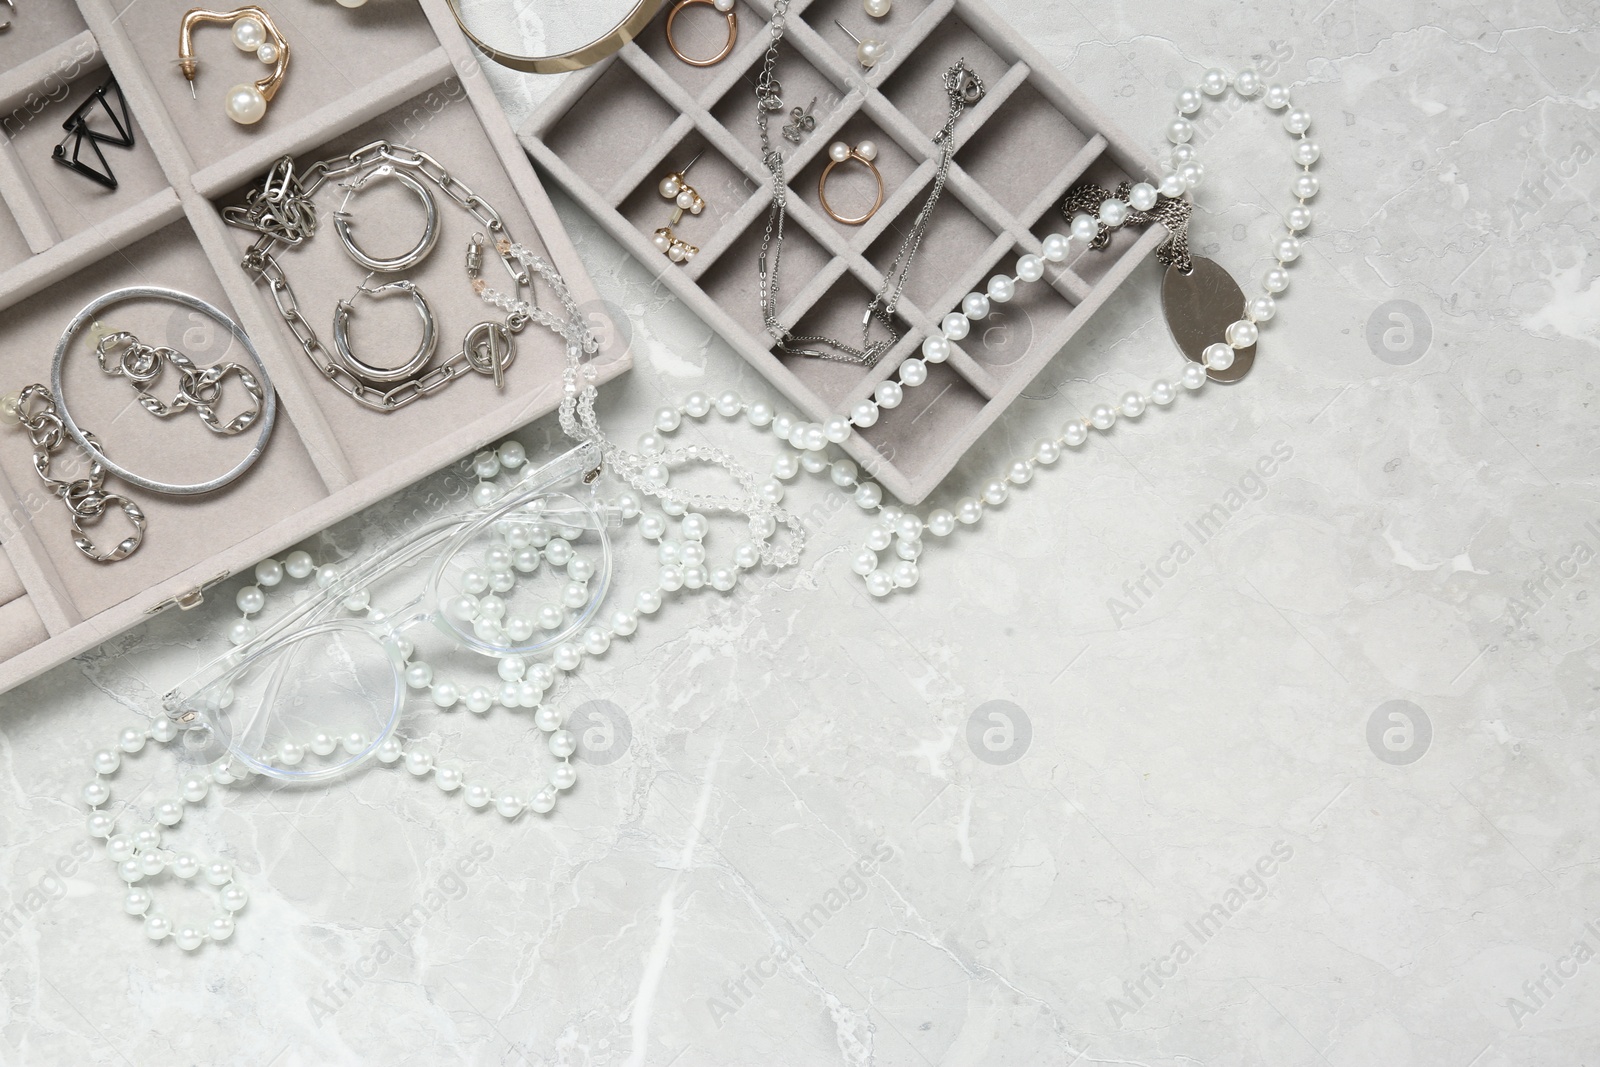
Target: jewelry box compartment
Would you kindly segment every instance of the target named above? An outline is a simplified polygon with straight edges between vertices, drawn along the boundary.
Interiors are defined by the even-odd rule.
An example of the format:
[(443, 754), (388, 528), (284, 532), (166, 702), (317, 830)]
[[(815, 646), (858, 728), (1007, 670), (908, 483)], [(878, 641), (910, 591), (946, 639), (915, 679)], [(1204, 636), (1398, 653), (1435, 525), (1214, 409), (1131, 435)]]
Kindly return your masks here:
[[(421, 149), (500, 214), (512, 239), (547, 259), (565, 278), (579, 307), (598, 308), (598, 296), (444, 0), (373, 0), (364, 8), (267, 0), (262, 4), (295, 50), (283, 88), (254, 127), (235, 124), (223, 114), (221, 97), (231, 84), (269, 69), (233, 45), (227, 27), (205, 26), (194, 35), (203, 123), (176, 62), (179, 20), (191, 5), (169, 0), (65, 0), (22, 6), (0, 52), (2, 66), (18, 40), (35, 42), (27, 60), (0, 74), (0, 337), (0, 394), (50, 380), (51, 356), (64, 327), (92, 298), (125, 285), (156, 285), (199, 296), (238, 322), (257, 352), (277, 398), (276, 425), (259, 461), (236, 480), (208, 494), (181, 498), (149, 491), (108, 473), (104, 491), (134, 500), (148, 519), (143, 543), (123, 560), (97, 564), (72, 542), (72, 514), (37, 476), (27, 432), (0, 426), (0, 693), (136, 624), (150, 611), (198, 603), (215, 582), (283, 550), (557, 407), (566, 342), (534, 323), (515, 335), (515, 356), (498, 391), (490, 375), (468, 372), (438, 391), (389, 414), (368, 410), (340, 391), (302, 350), (265, 285), (241, 264), (254, 235), (226, 224), (221, 211), (286, 154), (302, 166), (378, 139)], [(137, 474), (177, 482), (203, 480), (257, 432), (219, 439), (189, 414), (157, 420), (141, 407), (129, 382), (105, 375), (81, 335), (66, 360), (64, 386), (74, 418), (106, 441), (107, 455)], [(367, 272), (346, 254), (330, 217), (348, 192), (331, 184), (318, 199), (324, 215), (315, 240), (281, 257), (308, 320), (330, 352), (336, 302), (353, 299), (350, 345), (380, 367), (418, 347), (422, 318), (409, 298), (355, 295)], [(459, 352), (468, 327), (506, 315), (476, 295), (467, 271), (468, 238), (486, 226), (439, 186), (424, 179), (437, 204), (438, 240), (431, 253), (409, 272), (373, 275), (368, 288), (409, 276), (421, 288), (435, 317), (439, 342), (429, 368)], [(50, 159), (66, 118), (113, 74), (127, 102), (135, 145), (101, 147), (118, 180), (114, 192)], [(410, 249), (423, 229), (423, 205), (407, 187), (388, 178), (350, 195), (351, 236), (371, 255)], [(171, 345), (203, 367), (238, 357), (213, 346), (226, 329), (178, 306), (118, 306), (102, 316), (150, 345)], [(490, 241), (483, 254), (483, 280), (505, 293), (517, 290)], [(602, 383), (629, 368), (628, 352), (604, 347), (590, 363)], [(113, 545), (129, 532), (124, 514), (108, 512), (90, 531)], [(96, 112), (90, 127), (109, 134), (105, 116)]]
[[(281, 410), (266, 448), (244, 474), (220, 491), (201, 496), (168, 496), (107, 477), (105, 491), (134, 502), (146, 517), (147, 528), (136, 552), (112, 564), (95, 563), (74, 546), (71, 511), (39, 479), (27, 433), (16, 426), (0, 427), (0, 492), (9, 528), (0, 531), (12, 567), (43, 582), (49, 593), (33, 597), (35, 607), (57, 624), (77, 625), (180, 573), (219, 550), (244, 541), (326, 497), (329, 492), (290, 419)], [(181, 218), (1, 313), (6, 344), (0, 355), (0, 374), (10, 391), (35, 382), (51, 388), (51, 359), (66, 323), (99, 295), (130, 286), (157, 284), (196, 296), (238, 321), (188, 222)], [(255, 427), (228, 438), (212, 433), (190, 412), (158, 419), (140, 405), (131, 381), (102, 372), (86, 329), (78, 330), (63, 360), (62, 395), (55, 397), (58, 413), (64, 400), (73, 421), (100, 442), (106, 455), (142, 476), (170, 484), (194, 484), (217, 478), (244, 459), (259, 438)], [(250, 359), (226, 329), (206, 316), (171, 301), (141, 298), (109, 306), (94, 317), (109, 328), (130, 331), (148, 346), (172, 346), (205, 367), (226, 361), (254, 369)], [(129, 520), (113, 504), (85, 533), (104, 551), (130, 533)], [(68, 481), (87, 475), (86, 457), (70, 439), (52, 457), (51, 476)], [(250, 406), (236, 375), (223, 380), (218, 414), (225, 420)], [(164, 397), (178, 388), (170, 372), (151, 386)]]
[[(957, 122), (948, 178), (896, 307), (900, 338), (872, 367), (780, 353), (763, 325), (758, 270), (767, 227), (772, 181), (761, 160), (754, 91), (770, 39), (771, 0), (738, 0), (740, 35), (727, 60), (703, 69), (680, 61), (667, 46), (663, 24), (675, 4), (669, 0), (659, 18), (610, 61), (571, 76), (519, 132), (536, 165), (562, 185), (786, 397), (800, 418), (820, 423), (870, 400), (890, 381), (901, 390), (900, 404), (880, 407), (877, 422), (855, 426), (841, 446), (902, 502), (919, 503), (1165, 235), (1157, 229), (1119, 232), (1108, 247), (1047, 264), (1043, 284), (1021, 284), (937, 364), (922, 361), (921, 343), (994, 274), (1013, 275), (1018, 256), (1042, 254), (1044, 237), (1068, 230), (1059, 208), (1069, 187), (1088, 180), (1113, 188), (1123, 178), (1154, 173), (1154, 163), (978, 0), (895, 0), (886, 18), (870, 18), (857, 0), (794, 0), (777, 68), (784, 106), (768, 118), (772, 143), (784, 157), (788, 209), (775, 314), (782, 326), (803, 334), (816, 324), (854, 345), (861, 336), (861, 313), (878, 290), (937, 175), (939, 151), (932, 139), (949, 114), (943, 72), (962, 59), (983, 81), (985, 93)], [(871, 140), (883, 186), (882, 204), (860, 225), (840, 222), (820, 202), (819, 183), (835, 141), (850, 147)], [(650, 238), (673, 208), (654, 191), (662, 176), (680, 169), (704, 149), (688, 179), (708, 201), (701, 217), (685, 217), (673, 233), (700, 249), (684, 264), (668, 261)], [(829, 174), (827, 191), (835, 213), (853, 219), (873, 204), (878, 187), (871, 170), (853, 159)], [(674, 40), (691, 57), (715, 53), (727, 30), (709, 5), (693, 5), (674, 26)], [(881, 59), (863, 69), (850, 34), (880, 41)], [(700, 166), (716, 159), (714, 180), (703, 184)], [(730, 165), (741, 176), (745, 195), (725, 172)], [(781, 132), (794, 122), (799, 143)]]

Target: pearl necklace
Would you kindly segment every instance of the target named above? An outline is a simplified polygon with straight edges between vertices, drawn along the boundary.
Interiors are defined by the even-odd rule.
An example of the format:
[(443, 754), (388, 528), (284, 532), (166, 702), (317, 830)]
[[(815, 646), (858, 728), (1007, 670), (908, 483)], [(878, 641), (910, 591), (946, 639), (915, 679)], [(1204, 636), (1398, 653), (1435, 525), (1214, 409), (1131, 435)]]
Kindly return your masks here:
[[(1307, 110), (1291, 106), (1289, 90), (1281, 85), (1264, 86), (1258, 73), (1247, 68), (1231, 76), (1216, 67), (1205, 72), (1198, 87), (1184, 89), (1176, 99), (1177, 116), (1164, 130), (1171, 145), (1169, 164), (1159, 185), (1133, 184), (1125, 201), (1113, 196), (1103, 200), (1096, 215), (1076, 213), (1066, 234), (1051, 234), (1042, 241), (1042, 255), (1019, 256), (1015, 275), (995, 274), (982, 292), (969, 293), (941, 322), (941, 332), (924, 340), (921, 359), (906, 359), (898, 369), (898, 379), (879, 382), (872, 397), (855, 404), (848, 416), (834, 416), (819, 424), (767, 409), (750, 419), (792, 446), (774, 462), (775, 478), (792, 478), (801, 466), (814, 475), (827, 472), (835, 485), (853, 491), (856, 504), (879, 515), (851, 566), (878, 598), (917, 585), (923, 533), (946, 538), (959, 527), (978, 524), (986, 508), (1004, 505), (1012, 489), (1029, 483), (1038, 467), (1054, 465), (1065, 449), (1079, 449), (1094, 431), (1107, 434), (1119, 418), (1139, 418), (1153, 405), (1166, 408), (1176, 397), (1179, 389), (1167, 378), (1156, 379), (1146, 392), (1130, 391), (1116, 404), (1096, 403), (1087, 418), (1068, 420), (1057, 437), (1040, 440), (1029, 455), (1012, 460), (973, 497), (963, 497), (952, 509), (937, 508), (925, 518), (883, 502), (883, 490), (875, 482), (859, 480), (856, 466), (846, 458), (829, 463), (821, 453), (848, 438), (852, 426), (864, 429), (877, 423), (881, 411), (902, 404), (906, 389), (921, 386), (928, 378), (927, 364), (946, 361), (954, 343), (969, 335), (972, 322), (988, 317), (994, 304), (1012, 301), (1019, 285), (1041, 281), (1048, 263), (1065, 262), (1074, 243), (1093, 246), (1106, 231), (1124, 226), (1133, 212), (1148, 212), (1164, 198), (1176, 198), (1200, 184), (1205, 172), (1191, 143), (1196, 131), (1191, 119), (1209, 97), (1220, 97), (1230, 89), (1245, 101), (1259, 98), (1268, 109), (1286, 112), (1282, 126), (1296, 140), (1290, 157), (1301, 170), (1291, 185), (1296, 204), (1284, 215), (1286, 233), (1273, 242), (1274, 264), (1262, 277), (1263, 294), (1247, 301), (1244, 317), (1228, 325), (1222, 339), (1203, 349), (1204, 365), (1186, 361), (1178, 380), (1186, 390), (1197, 391), (1207, 383), (1207, 370), (1221, 372), (1232, 366), (1236, 351), (1256, 344), (1261, 325), (1276, 314), (1276, 297), (1288, 287), (1288, 265), (1298, 259), (1313, 215), (1306, 203), (1319, 192), (1319, 180), (1310, 170), (1320, 157), (1320, 146), (1307, 136), (1312, 120)], [(657, 430), (670, 431), (677, 411), (689, 413), (688, 399), (678, 409), (664, 408), (657, 414)], [(878, 555), (893, 545), (899, 559), (882, 569)]]

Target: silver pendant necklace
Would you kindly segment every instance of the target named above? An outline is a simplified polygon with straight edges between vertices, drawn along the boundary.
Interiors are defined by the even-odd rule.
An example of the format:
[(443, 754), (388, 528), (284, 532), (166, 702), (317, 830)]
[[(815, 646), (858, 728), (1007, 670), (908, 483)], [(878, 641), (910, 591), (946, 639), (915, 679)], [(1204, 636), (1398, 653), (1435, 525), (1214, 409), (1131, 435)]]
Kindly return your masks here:
[[(771, 24), (771, 38), (757, 86), (757, 120), (764, 164), (772, 177), (772, 199), (758, 263), (760, 278), (760, 301), (765, 329), (783, 353), (871, 367), (900, 340), (894, 324), (894, 315), (911, 266), (945, 184), (954, 150), (954, 127), (966, 108), (982, 100), (986, 89), (978, 75), (961, 59), (945, 72), (943, 86), (950, 103), (947, 121), (933, 139), (941, 150), (932, 187), (862, 317), (862, 339), (859, 346), (821, 335), (796, 335), (778, 320), (779, 277), (788, 192), (782, 154), (772, 144), (769, 132), (769, 115), (782, 112), (781, 86), (775, 72), (790, 0), (777, 0)], [(872, 325), (875, 320), (882, 325), (888, 336), (872, 339)]]

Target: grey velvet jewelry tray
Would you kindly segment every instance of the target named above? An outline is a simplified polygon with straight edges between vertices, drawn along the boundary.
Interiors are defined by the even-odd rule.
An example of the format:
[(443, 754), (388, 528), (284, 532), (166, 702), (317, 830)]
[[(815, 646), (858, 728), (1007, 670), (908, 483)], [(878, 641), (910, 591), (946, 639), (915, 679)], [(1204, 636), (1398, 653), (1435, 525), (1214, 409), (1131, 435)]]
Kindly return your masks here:
[[(72, 547), (68, 512), (37, 479), (26, 434), (0, 426), (0, 692), (127, 629), (152, 610), (195, 602), (203, 588), (319, 531), (557, 406), (566, 351), (558, 338), (534, 326), (520, 334), (503, 393), (474, 373), (395, 413), (370, 412), (337, 390), (306, 358), (263, 286), (239, 266), (250, 234), (224, 225), (220, 212), (285, 153), (309, 163), (381, 138), (425, 150), (500, 212), (513, 239), (545, 254), (566, 277), (580, 306), (599, 300), (521, 147), (442, 0), (374, 0), (354, 11), (327, 1), (263, 0), (293, 49), (287, 79), (260, 124), (243, 128), (226, 119), (221, 101), (230, 84), (263, 77), (265, 66), (232, 46), (226, 26), (197, 32), (197, 101), (175, 65), (179, 22), (191, 0), (47, 0), (20, 5), (0, 50), (0, 394), (48, 379), (56, 340), (73, 315), (99, 293), (131, 285), (157, 285), (193, 293), (243, 324), (278, 390), (279, 420), (263, 459), (239, 481), (207, 497), (176, 500), (108, 481), (107, 489), (134, 497), (150, 519), (145, 543), (116, 565), (96, 565)], [(253, 434), (217, 439), (192, 419), (155, 420), (138, 407), (128, 382), (103, 377), (85, 345), (68, 358), (64, 383), (76, 419), (103, 438), (109, 453), (139, 472), (184, 481), (208, 478), (237, 461)], [(107, 76), (115, 71), (137, 129), (134, 149), (103, 148), (120, 185), (113, 193), (52, 161), (64, 118)], [(425, 293), (439, 321), (441, 355), (456, 351), (468, 326), (491, 316), (465, 276), (466, 238), (482, 227), (439, 195), (439, 247), (411, 276)], [(363, 276), (326, 225), (315, 241), (280, 256), (303, 309), (326, 345), (336, 299), (350, 295)], [(148, 301), (107, 311), (106, 319), (153, 344), (171, 344), (205, 364), (242, 357), (201, 316)], [(394, 182), (379, 182), (352, 204), (357, 238), (374, 253), (388, 256), (413, 245), (422, 225), (421, 205)], [(353, 328), (360, 349), (380, 360), (412, 351), (420, 326), (406, 301), (363, 301)], [(628, 369), (628, 353), (602, 350), (595, 363), (602, 382)], [(484, 276), (504, 288), (505, 282), (491, 252)], [(100, 529), (113, 541), (125, 532), (113, 516)]]
[[(730, 58), (708, 69), (686, 65), (668, 50), (663, 29), (664, 15), (610, 61), (570, 77), (518, 133), (533, 158), (784, 394), (803, 418), (819, 422), (867, 398), (974, 289), (1067, 226), (1058, 209), (1068, 187), (1086, 179), (1108, 188), (1155, 173), (1153, 163), (985, 5), (974, 0), (896, 0), (886, 19), (868, 18), (859, 0), (794, 0), (778, 66), (785, 109), (771, 117), (772, 143), (783, 151), (790, 192), (778, 316), (791, 329), (859, 342), (861, 315), (927, 194), (938, 160), (932, 137), (948, 114), (941, 74), (963, 57), (984, 81), (988, 93), (957, 124), (954, 163), (898, 307), (901, 341), (872, 368), (777, 354), (761, 323), (757, 262), (770, 200), (770, 180), (760, 158), (753, 89), (767, 45), (771, 0), (738, 0), (739, 40)], [(1164, 235), (1120, 230), (1105, 251), (1084, 251), (1047, 270), (1047, 285), (1019, 285), (1018, 297), (979, 323), (946, 363), (929, 365), (929, 378), (869, 429), (854, 431), (843, 447), (901, 501), (919, 503)], [(886, 190), (885, 205), (861, 227), (838, 224), (821, 210), (816, 187), (831, 141), (875, 140)], [(709, 202), (702, 216), (686, 217), (676, 233), (702, 250), (688, 265), (673, 265), (649, 240), (671, 213), (655, 184), (700, 152), (688, 180)], [(703, 4), (681, 14), (673, 33), (687, 55), (712, 55), (726, 39), (725, 20)], [(829, 197), (849, 215), (871, 204), (876, 183), (854, 163), (829, 177)], [(867, 71), (835, 21), (890, 45), (889, 56)], [(816, 127), (797, 147), (780, 136), (790, 110), (814, 98)]]

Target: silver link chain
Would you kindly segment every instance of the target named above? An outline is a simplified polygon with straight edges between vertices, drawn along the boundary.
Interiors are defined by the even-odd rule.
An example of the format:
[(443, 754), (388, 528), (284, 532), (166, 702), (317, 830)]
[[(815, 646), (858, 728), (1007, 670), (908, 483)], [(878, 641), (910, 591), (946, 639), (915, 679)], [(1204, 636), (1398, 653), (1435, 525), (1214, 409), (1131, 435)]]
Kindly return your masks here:
[[(504, 252), (505, 223), (496, 210), (451, 174), (434, 158), (421, 150), (380, 140), (353, 150), (348, 156), (314, 162), (297, 177), (293, 160), (284, 156), (269, 172), (260, 187), (251, 191), (243, 207), (232, 206), (222, 212), (227, 223), (261, 235), (244, 256), (241, 266), (269, 284), (275, 305), (308, 359), (336, 388), (369, 409), (391, 412), (447, 387), (452, 381), (471, 372), (490, 373), (493, 368), (480, 368), (466, 348), (420, 375), (385, 390), (368, 384), (329, 354), (302, 311), (284, 268), (272, 251), (275, 243), (296, 246), (316, 234), (317, 212), (313, 197), (326, 183), (383, 163), (405, 168), (428, 179), (491, 234), (503, 264), (516, 285), (532, 286), (525, 268)], [(508, 318), (503, 327), (511, 333), (519, 332), (527, 323)], [(514, 352), (508, 347), (500, 369), (509, 366)]]

